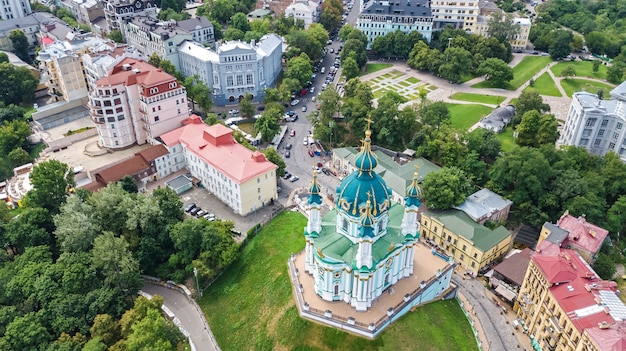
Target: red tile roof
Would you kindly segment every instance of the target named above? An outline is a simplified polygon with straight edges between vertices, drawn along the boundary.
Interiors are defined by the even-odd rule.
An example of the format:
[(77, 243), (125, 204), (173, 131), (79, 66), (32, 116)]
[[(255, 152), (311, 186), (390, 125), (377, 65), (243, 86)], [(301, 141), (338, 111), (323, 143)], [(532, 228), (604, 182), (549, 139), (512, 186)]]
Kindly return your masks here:
[(587, 329), (590, 339), (602, 350), (619, 351), (626, 350), (626, 321), (619, 321), (606, 328), (601, 328), (598, 326)]
[(135, 155), (135, 156), (98, 172), (96, 175), (100, 177), (105, 184), (121, 180), (124, 176), (129, 175), (133, 176), (138, 174), (144, 171), (149, 169), (149, 166), (143, 158), (139, 155)]
[(184, 126), (159, 136), (167, 146), (172, 146), (180, 143), (185, 145), (188, 150), (210, 165), (229, 177), (239, 184), (243, 183), (278, 167), (267, 160), (263, 154), (257, 151), (252, 151), (241, 145), (234, 140), (231, 129), (220, 124), (209, 126), (203, 123), (199, 116), (193, 115), (183, 122)]
[[(175, 77), (141, 60), (127, 57), (125, 58), (114, 67), (109, 76), (102, 78), (97, 81), (97, 85), (104, 87), (111, 85), (118, 85), (123, 83), (127, 86), (138, 84), (148, 87), (158, 85), (167, 82), (176, 81)], [(131, 66), (131, 70), (126, 70), (124, 67), (125, 63)], [(138, 70), (139, 72), (134, 72), (134, 70)], [(144, 95), (148, 95), (147, 91)]]
[(537, 266), (551, 285), (549, 292), (564, 311), (581, 334), (585, 329), (596, 327), (601, 322), (614, 323), (614, 319), (608, 312), (608, 307), (603, 307), (599, 291), (609, 291), (615, 293), (615, 283), (600, 280), (588, 264), (574, 250), (560, 249), (558, 254), (554, 255), (554, 250), (539, 251), (532, 255), (531, 259)]
[(568, 239), (568, 244), (571, 246), (577, 246), (589, 252), (595, 253), (599, 251), (604, 241), (608, 234), (608, 230), (587, 222), (584, 217), (575, 217), (565, 213), (559, 220), (557, 224), (559, 227), (569, 232)]
[(161, 157), (168, 154), (169, 153), (166, 147), (161, 144), (160, 144), (147, 148), (135, 154), (138, 155), (142, 157), (148, 163), (153, 161), (160, 157)]

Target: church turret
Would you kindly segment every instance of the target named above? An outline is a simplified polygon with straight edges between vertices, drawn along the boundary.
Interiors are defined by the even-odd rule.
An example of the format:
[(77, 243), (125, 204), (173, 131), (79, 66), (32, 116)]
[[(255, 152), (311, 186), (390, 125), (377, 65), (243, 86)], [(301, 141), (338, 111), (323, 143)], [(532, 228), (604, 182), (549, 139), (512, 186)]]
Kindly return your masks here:
[(416, 169), (411, 184), (406, 188), (405, 209), (401, 227), (403, 235), (418, 238), (419, 236), (419, 223), (417, 219), (418, 210), (421, 204), (419, 198), (421, 192), (418, 183), (418, 173)]
[(372, 239), (374, 236), (374, 219), (372, 213), (372, 205), (370, 200), (368, 199), (364, 208), (361, 209), (360, 226), (360, 235), (361, 239), (357, 251), (356, 263), (358, 268), (366, 267), (371, 269), (372, 265)]
[(309, 189), (310, 194), (309, 194), (307, 202), (308, 205), (309, 217), (307, 225), (307, 233), (311, 235), (319, 233), (321, 229), (321, 217), (320, 213), (322, 202), (322, 198), (320, 194), (321, 188), (317, 180), (317, 173), (314, 169), (313, 173), (313, 177), (311, 185)]

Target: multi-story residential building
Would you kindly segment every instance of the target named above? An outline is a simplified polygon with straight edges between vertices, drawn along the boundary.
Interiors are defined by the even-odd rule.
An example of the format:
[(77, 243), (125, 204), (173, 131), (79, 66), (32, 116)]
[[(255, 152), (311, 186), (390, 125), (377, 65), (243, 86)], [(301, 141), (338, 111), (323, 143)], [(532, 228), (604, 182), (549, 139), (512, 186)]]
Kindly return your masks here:
[(624, 333), (624, 320), (626, 320), (626, 307), (619, 297), (615, 282), (601, 280), (586, 262), (575, 251), (561, 248), (545, 240), (532, 256), (515, 305), (515, 309), (529, 335), (542, 350), (564, 351), (574, 350), (578, 351), (589, 350), (615, 350), (614, 345), (620, 345), (619, 350), (626, 342), (626, 333)]
[(143, 60), (148, 59), (134, 49), (125, 44), (118, 44), (111, 41), (107, 41), (100, 44), (89, 47), (89, 51), (82, 55), (83, 64), (88, 85), (89, 91), (95, 90), (97, 85), (97, 80), (106, 77), (116, 64), (128, 57)]
[(177, 22), (178, 27), (191, 33), (193, 41), (199, 43), (209, 46), (214, 46), (215, 42), (214, 29), (213, 24), (204, 16), (200, 16)]
[(175, 172), (184, 168), (188, 169), (192, 176), (200, 180), (202, 185), (236, 213), (244, 216), (273, 203), (277, 198), (276, 170), (277, 166), (266, 159), (265, 155), (257, 151), (252, 151), (236, 142), (232, 135), (233, 131), (222, 124), (206, 125), (199, 116), (193, 115), (185, 122), (186, 125), (163, 135), (160, 138), (169, 151), (171, 163), (169, 172)]
[(363, 4), (363, 8), (358, 17), (356, 27), (368, 37), (368, 50), (376, 37), (383, 36), (389, 33), (399, 30), (406, 33), (417, 31), (421, 34), (426, 41), (430, 42), (433, 28), (433, 19), (434, 11), (431, 12), (430, 1), (422, 0), (406, 0), (402, 1), (396, 0), (372, 0)]
[(55, 21), (60, 21), (52, 14), (45, 12), (34, 12), (24, 17), (18, 18), (8, 19), (0, 21), (0, 50), (4, 50), (9, 51), (13, 50), (12, 42), (9, 37), (11, 31), (18, 29), (22, 31), (26, 36), (30, 45), (33, 47), (38, 45), (38, 39), (40, 28), (45, 24)]
[(22, 18), (26, 16), (32, 12), (29, 0), (2, 0), (2, 6), (0, 6), (0, 20), (8, 20)]
[(603, 244), (608, 235), (608, 230), (587, 222), (583, 216), (577, 217), (571, 216), (567, 210), (555, 224), (548, 222), (544, 223), (538, 241), (538, 246), (543, 240), (547, 240), (561, 247), (575, 250), (588, 263), (593, 264), (598, 255)]
[(511, 234), (505, 227), (500, 226), (492, 230), (481, 224), (475, 222), (463, 211), (453, 209), (445, 211), (429, 211), (422, 213), (421, 220), (422, 237), (428, 240), (442, 248), (470, 273), (476, 275), (479, 270), (505, 255), (509, 251), (512, 240)]
[(626, 109), (626, 81), (610, 91), (610, 99), (606, 100), (601, 99), (598, 95), (586, 92), (580, 92), (574, 93), (565, 124), (558, 143), (565, 145), (582, 146), (593, 154), (604, 155), (612, 150), (619, 155), (622, 161), (626, 161)]
[(301, 20), (303, 21), (306, 29), (313, 23), (318, 23), (320, 18), (321, 10), (321, 2), (318, 2), (310, 0), (295, 0), (284, 10), (285, 17), (293, 17), (293, 21)]
[(75, 51), (65, 42), (56, 41), (40, 51), (37, 58), (40, 62), (41, 68), (45, 72), (46, 84), (50, 95), (54, 101), (72, 101), (85, 98), (88, 92), (88, 87), (80, 51)]
[(122, 31), (122, 35), (124, 35), (123, 26), (126, 21), (137, 16), (143, 16), (156, 17), (157, 13), (157, 7), (154, 1), (150, 0), (111, 0), (106, 2), (105, 10), (105, 14), (108, 30), (110, 32), (114, 30), (118, 30)]
[(239, 41), (227, 42), (221, 45), (214, 51), (199, 44), (191, 41), (185, 41), (178, 48), (178, 52), (181, 71), (185, 77), (196, 75), (211, 89), (214, 104), (220, 106), (238, 103), (247, 93), (252, 95), (253, 101), (262, 101), (264, 97), (264, 92), (266, 88), (274, 86), (282, 70), (282, 41), (280, 37), (274, 34), (269, 34), (262, 37), (257, 44), (253, 40), (250, 44)]
[(92, 21), (96, 19), (101, 17), (105, 17), (104, 9), (106, 5), (106, 1), (88, 0), (63, 0), (57, 2), (57, 6), (64, 8), (71, 12), (79, 23), (84, 23), (90, 25)]
[(147, 57), (151, 56), (154, 53), (158, 54), (160, 57), (169, 61), (179, 70), (178, 45), (185, 41), (196, 41), (201, 44), (214, 45), (214, 38), (213, 25), (205, 18), (198, 19), (194, 18), (179, 22), (173, 21), (160, 21), (154, 17), (136, 16), (126, 21), (123, 31), (127, 44), (131, 45)]
[(479, 14), (479, 0), (465, 0), (460, 2), (456, 0), (436, 0), (429, 3), (432, 10), (433, 30), (443, 29), (447, 25), (451, 25), (455, 28), (464, 30), (473, 34), (476, 30), (477, 18)]
[[(514, 18), (513, 21), (514, 25), (518, 26), (519, 30), (518, 34), (509, 39), (510, 44), (513, 51), (518, 51), (526, 49), (529, 43), (528, 39), (531, 27), (531, 23), (530, 19), (526, 18)], [(480, 14), (477, 19), (474, 33), (485, 37), (489, 37), (489, 22), (492, 17), (487, 15)]]
[(131, 58), (125, 58), (116, 65), (107, 77), (99, 79), (96, 83), (96, 88), (89, 93), (89, 102), (90, 116), (96, 125), (101, 146), (114, 149), (127, 147), (134, 144), (157, 143), (156, 138), (165, 133), (180, 127), (189, 114), (185, 88), (179, 85), (175, 77), (143, 61)]
[(92, 191), (96, 191), (101, 188), (106, 187), (108, 184), (120, 181), (123, 177), (128, 175), (134, 178), (140, 190), (144, 190), (147, 183), (157, 180), (169, 174), (167, 173), (168, 168), (166, 163), (170, 156), (168, 150), (161, 144), (157, 144), (142, 150), (136, 153), (132, 156), (120, 162), (98, 170), (94, 171), (94, 180), (90, 183), (86, 184), (84, 187)]
[(499, 222), (505, 222), (507, 219), (513, 202), (504, 198), (492, 191), (486, 188), (484, 188), (467, 197), (466, 201), (455, 208), (464, 212), (475, 222), (480, 224), (484, 224), (488, 221)]

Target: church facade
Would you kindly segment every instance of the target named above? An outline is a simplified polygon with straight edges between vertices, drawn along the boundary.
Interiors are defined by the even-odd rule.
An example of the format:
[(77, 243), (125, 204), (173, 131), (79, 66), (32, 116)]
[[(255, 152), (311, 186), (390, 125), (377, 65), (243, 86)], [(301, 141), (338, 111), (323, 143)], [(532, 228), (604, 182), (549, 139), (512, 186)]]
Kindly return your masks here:
[(374, 170), (377, 165), (377, 158), (371, 150), (371, 131), (367, 129), (361, 150), (355, 158), (355, 171), (345, 178), (337, 189), (335, 208), (321, 218), (322, 199), (316, 173), (313, 178), (308, 199), (308, 210), (309, 218), (304, 233), (306, 239), (304, 265), (305, 271), (313, 277), (315, 293), (326, 301), (342, 301), (349, 304), (358, 311), (367, 311), (375, 300), (401, 280), (411, 276), (414, 270), (414, 256), (419, 234), (418, 209), (420, 205), (419, 196), (418, 176), (417, 171), (406, 191), (405, 205), (392, 202), (392, 192), (385, 182)]

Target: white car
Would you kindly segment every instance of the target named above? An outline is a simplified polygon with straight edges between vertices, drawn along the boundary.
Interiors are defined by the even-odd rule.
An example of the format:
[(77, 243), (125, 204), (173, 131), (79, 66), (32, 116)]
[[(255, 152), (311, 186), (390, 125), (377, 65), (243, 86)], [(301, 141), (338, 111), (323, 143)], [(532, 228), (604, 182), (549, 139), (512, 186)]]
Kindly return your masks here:
[(299, 104), (300, 100), (296, 99), (291, 101), (291, 106), (297, 106), (295, 105)]
[(315, 91), (315, 87), (311, 87), (309, 91), (309, 93), (313, 94)]
[(229, 114), (234, 115), (238, 114), (239, 112), (239, 110), (233, 109), (234, 110), (230, 110), (229, 113)]
[(308, 137), (304, 137), (303, 141), (303, 145), (308, 146)]

